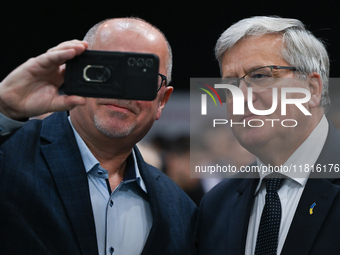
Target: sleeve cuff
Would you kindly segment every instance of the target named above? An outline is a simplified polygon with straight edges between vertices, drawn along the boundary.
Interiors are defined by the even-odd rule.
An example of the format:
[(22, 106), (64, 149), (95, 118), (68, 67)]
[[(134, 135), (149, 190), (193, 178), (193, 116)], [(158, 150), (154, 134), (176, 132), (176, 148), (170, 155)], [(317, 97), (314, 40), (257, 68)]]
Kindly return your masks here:
[(18, 121), (11, 119), (7, 117), (1, 113), (0, 114), (0, 136), (4, 136), (14, 132), (15, 131), (24, 125), (27, 122)]

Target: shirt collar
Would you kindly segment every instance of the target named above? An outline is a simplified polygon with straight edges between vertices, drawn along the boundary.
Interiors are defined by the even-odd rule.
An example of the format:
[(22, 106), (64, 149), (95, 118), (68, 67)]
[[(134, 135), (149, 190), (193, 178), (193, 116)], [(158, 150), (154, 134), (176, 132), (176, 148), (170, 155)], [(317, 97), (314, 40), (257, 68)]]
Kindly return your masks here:
[[(74, 128), (71, 121), (70, 117), (69, 115), (68, 119), (71, 126), (73, 130), (80, 152), (84, 165), (87, 174), (91, 174), (97, 177), (102, 178), (108, 178), (108, 174), (107, 170), (101, 167), (99, 162), (92, 153), (89, 149), (86, 144)], [(128, 156), (126, 166), (126, 171), (122, 182), (128, 182), (136, 180), (137, 183), (144, 192), (147, 193), (146, 187), (142, 177), (140, 173), (135, 154), (134, 149), (133, 149), (131, 154)]]
[[(300, 146), (288, 159), (283, 165), (287, 167), (286, 169), (293, 169), (295, 165), (297, 171), (301, 169), (299, 168), (300, 164), (303, 168), (307, 164), (309, 169), (315, 164), (321, 152), (327, 138), (329, 125), (324, 114), (323, 117), (315, 128), (307, 138)], [(294, 171), (289, 171), (287, 172), (282, 172), (282, 174), (289, 178), (298, 183), (303, 187), (304, 187), (307, 181), (311, 171), (303, 171), (297, 175)], [(259, 171), (260, 179), (259, 183), (255, 191), (255, 195), (258, 192), (262, 184), (263, 179), (271, 172), (263, 172)], [(260, 170), (260, 165), (265, 166), (265, 164), (257, 157), (257, 164)]]

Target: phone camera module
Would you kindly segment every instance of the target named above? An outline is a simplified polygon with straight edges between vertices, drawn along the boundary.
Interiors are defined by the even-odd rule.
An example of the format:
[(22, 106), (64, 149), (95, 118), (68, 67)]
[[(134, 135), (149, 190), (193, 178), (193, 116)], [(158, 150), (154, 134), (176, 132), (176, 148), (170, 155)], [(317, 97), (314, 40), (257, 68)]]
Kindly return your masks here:
[(134, 66), (136, 61), (135, 58), (130, 57), (127, 62), (128, 62), (129, 67), (130, 66)]
[(151, 58), (147, 59), (145, 62), (145, 64), (147, 67), (151, 67), (153, 64), (153, 59), (149, 59)]
[(144, 64), (144, 59), (142, 58), (138, 58), (137, 62), (137, 66), (143, 66)]

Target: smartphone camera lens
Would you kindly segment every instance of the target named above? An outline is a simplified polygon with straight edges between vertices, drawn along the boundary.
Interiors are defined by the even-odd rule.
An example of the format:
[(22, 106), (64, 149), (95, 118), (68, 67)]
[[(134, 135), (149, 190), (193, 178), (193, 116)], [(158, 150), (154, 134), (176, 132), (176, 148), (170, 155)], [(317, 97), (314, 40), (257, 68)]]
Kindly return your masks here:
[(128, 65), (133, 66), (135, 63), (136, 62), (135, 58), (130, 57), (128, 60)]
[(143, 58), (139, 58), (137, 61), (137, 66), (143, 66), (144, 64), (144, 59)]
[(148, 59), (145, 61), (145, 65), (148, 67), (151, 67), (153, 64), (153, 60), (152, 59)]

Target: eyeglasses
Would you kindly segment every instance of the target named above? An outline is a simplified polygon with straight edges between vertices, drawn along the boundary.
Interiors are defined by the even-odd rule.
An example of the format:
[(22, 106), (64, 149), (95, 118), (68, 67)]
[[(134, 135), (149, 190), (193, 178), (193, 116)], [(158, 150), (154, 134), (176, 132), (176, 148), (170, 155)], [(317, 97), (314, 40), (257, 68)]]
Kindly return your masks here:
[[(283, 69), (295, 71), (299, 71), (296, 67), (286, 66), (269, 65), (269, 66), (260, 67), (253, 70), (247, 73), (242, 77), (238, 78), (226, 78), (222, 80), (223, 85), (224, 84), (230, 84), (239, 87), (242, 79), (243, 79), (247, 87), (252, 87), (254, 91), (259, 91), (269, 87), (274, 84), (274, 78), (278, 78), (280, 77), (278, 71), (278, 70)], [(231, 92), (227, 92), (227, 96), (231, 96)]]
[(165, 86), (167, 86), (167, 77), (164, 75), (158, 73), (158, 85), (157, 92), (160, 90), (164, 82)]

